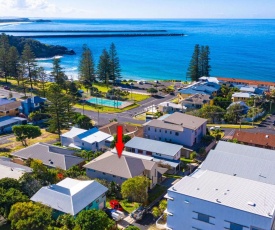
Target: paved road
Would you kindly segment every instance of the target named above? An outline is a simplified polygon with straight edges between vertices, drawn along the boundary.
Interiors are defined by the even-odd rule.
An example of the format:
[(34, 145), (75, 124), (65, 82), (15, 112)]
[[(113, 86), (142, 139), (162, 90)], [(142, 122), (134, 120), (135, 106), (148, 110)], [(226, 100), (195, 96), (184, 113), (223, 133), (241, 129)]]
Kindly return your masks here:
[(13, 91), (2, 89), (0, 89), (0, 98), (1, 96), (8, 97), (9, 97), (9, 94), (12, 93), (13, 97), (16, 98), (20, 98), (24, 96), (24, 94)]
[[(103, 126), (110, 123), (110, 120), (115, 119), (117, 119), (119, 123), (120, 122), (129, 122), (131, 123), (142, 124), (146, 122), (134, 119), (133, 117), (137, 114), (144, 111), (145, 108), (152, 105), (156, 105), (162, 102), (168, 101), (174, 98), (176, 96), (170, 95), (169, 94), (162, 97), (151, 97), (143, 101), (139, 102), (140, 106), (136, 108), (120, 113), (111, 113), (113, 114), (103, 113), (97, 112), (85, 110), (84, 114), (88, 116), (93, 120), (97, 122), (98, 126)], [(82, 109), (76, 109), (76, 111), (82, 113)]]

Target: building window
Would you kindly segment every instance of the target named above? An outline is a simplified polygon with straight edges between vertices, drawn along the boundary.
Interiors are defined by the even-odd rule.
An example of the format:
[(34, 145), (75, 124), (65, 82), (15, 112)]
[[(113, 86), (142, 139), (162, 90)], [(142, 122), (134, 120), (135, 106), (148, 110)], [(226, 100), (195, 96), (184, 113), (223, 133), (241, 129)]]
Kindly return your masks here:
[(206, 223), (213, 224), (214, 226), (214, 224), (210, 222), (210, 218), (214, 218), (214, 217), (201, 213), (197, 212), (193, 212), (197, 214), (197, 219), (196, 217), (192, 218)]
[(174, 133), (176, 134), (174, 135), (179, 136), (179, 133), (177, 132)]
[(150, 131), (150, 127), (148, 127), (148, 131)]
[(170, 131), (170, 134), (172, 134), (172, 131)]
[(161, 140), (161, 137), (159, 137), (159, 140)]
[(159, 129), (159, 132), (161, 132), (161, 129)]
[(157, 132), (157, 129), (155, 129), (155, 132)]
[(103, 172), (103, 175), (105, 175), (107, 174)]
[(10, 113), (8, 112), (10, 111), (6, 111), (6, 114)]
[(167, 133), (167, 130), (165, 130), (165, 133)]
[(117, 176), (113, 175), (114, 178), (117, 178), (115, 177)]
[(84, 143), (82, 143), (82, 146), (84, 146)]
[(99, 203), (99, 199), (98, 200), (97, 198), (96, 203)]
[[(230, 224), (229, 228), (225, 228), (225, 229), (234, 230), (240, 230), (249, 229), (249, 227), (248, 226), (244, 226), (240, 224), (235, 223), (228, 221), (224, 221), (227, 222)], [(259, 230), (256, 228), (255, 228), (255, 229)]]

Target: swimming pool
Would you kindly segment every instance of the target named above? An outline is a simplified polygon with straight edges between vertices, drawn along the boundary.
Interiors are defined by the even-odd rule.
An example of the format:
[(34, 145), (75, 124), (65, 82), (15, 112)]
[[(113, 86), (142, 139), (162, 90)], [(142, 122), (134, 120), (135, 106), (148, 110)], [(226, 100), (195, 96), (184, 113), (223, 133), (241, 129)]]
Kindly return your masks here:
[(113, 100), (101, 98), (92, 97), (94, 98), (92, 98), (86, 101), (93, 104), (94, 104), (106, 106), (111, 107), (119, 107), (123, 106), (123, 105), (125, 102)]

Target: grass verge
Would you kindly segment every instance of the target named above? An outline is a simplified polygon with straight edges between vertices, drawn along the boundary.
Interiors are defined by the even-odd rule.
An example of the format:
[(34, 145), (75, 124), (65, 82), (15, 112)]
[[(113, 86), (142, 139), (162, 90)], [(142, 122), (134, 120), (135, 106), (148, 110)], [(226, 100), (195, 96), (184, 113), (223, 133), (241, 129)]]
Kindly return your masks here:
[[(239, 129), (240, 127), (240, 125), (226, 124), (207, 124), (207, 127), (218, 126), (220, 126), (222, 128), (226, 128)], [(249, 125), (241, 125), (241, 129), (248, 129), (255, 128), (255, 126)]]
[(171, 174), (163, 174), (163, 176), (165, 176), (167, 178), (180, 179), (182, 178), (182, 176)]
[[(98, 105), (85, 105), (84, 108), (85, 110), (97, 112), (110, 113), (120, 113), (129, 110), (139, 107), (139, 104), (133, 103), (135, 104), (133, 104), (122, 109), (110, 107)], [(76, 104), (75, 103), (74, 108), (83, 109), (83, 105), (81, 104)]]

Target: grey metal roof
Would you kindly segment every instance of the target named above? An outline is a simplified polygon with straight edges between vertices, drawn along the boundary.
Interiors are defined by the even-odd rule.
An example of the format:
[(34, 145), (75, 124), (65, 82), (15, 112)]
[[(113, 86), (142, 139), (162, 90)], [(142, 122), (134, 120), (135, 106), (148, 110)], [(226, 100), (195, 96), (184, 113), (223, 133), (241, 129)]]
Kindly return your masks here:
[(12, 162), (10, 158), (2, 157), (0, 157), (0, 165), (6, 166), (9, 167), (13, 169), (17, 169), (25, 172), (31, 172), (33, 171), (32, 168), (22, 165)]
[(82, 210), (88, 205), (104, 194), (108, 189), (104, 186), (97, 182), (92, 180), (90, 181), (82, 181), (70, 178), (66, 178), (57, 184), (49, 186), (43, 187), (30, 199), (36, 202), (40, 202), (56, 210), (73, 215), (75, 215)]
[(103, 154), (85, 165), (83, 167), (110, 174), (125, 178), (130, 178), (141, 175), (145, 169), (150, 170), (156, 163), (152, 161), (148, 161), (143, 159), (136, 158), (124, 155), (124, 154), (119, 158), (117, 154), (114, 152), (108, 151)]
[(236, 153), (225, 152), (217, 150), (211, 150), (208, 155), (206, 159), (200, 167), (204, 170), (209, 170), (230, 175), (244, 178), (252, 180), (271, 184), (275, 185), (275, 161), (270, 159), (269, 160), (261, 158), (260, 153), (256, 157), (251, 155), (240, 154)]
[(193, 174), (182, 179), (168, 190), (169, 197), (173, 197), (173, 193), (179, 193), (188, 197), (182, 198), (182, 202), (189, 197), (193, 197), (202, 200), (240, 210), (262, 216), (272, 219), (274, 213), (275, 201), (275, 186), (273, 185), (259, 182), (239, 177), (236, 177), (224, 174), (206, 170), (199, 170)]
[(155, 119), (153, 120), (148, 122), (143, 125), (146, 126), (147, 126), (159, 128), (163, 128), (169, 130), (179, 131), (181, 132), (183, 131), (183, 127), (182, 127), (178, 125), (167, 123), (166, 123), (161, 120)]
[(13, 153), (11, 155), (24, 159), (28, 159), (30, 158), (34, 159), (38, 159), (42, 161), (44, 165), (46, 165), (50, 167), (59, 168), (66, 170), (84, 161), (84, 159), (76, 156), (72, 155), (75, 151), (69, 150), (55, 146), (43, 143), (38, 143)]
[(12, 118), (1, 121), (0, 122), (0, 127), (9, 126), (9, 125), (16, 124), (20, 121), (22, 122), (23, 121), (27, 121), (27, 119), (18, 117), (12, 117)]
[(182, 146), (180, 145), (173, 144), (159, 141), (143, 138), (137, 137), (135, 137), (133, 138), (125, 144), (125, 147), (134, 148), (161, 154), (174, 157), (177, 153), (177, 152), (181, 150)]

